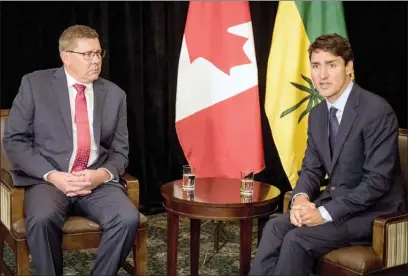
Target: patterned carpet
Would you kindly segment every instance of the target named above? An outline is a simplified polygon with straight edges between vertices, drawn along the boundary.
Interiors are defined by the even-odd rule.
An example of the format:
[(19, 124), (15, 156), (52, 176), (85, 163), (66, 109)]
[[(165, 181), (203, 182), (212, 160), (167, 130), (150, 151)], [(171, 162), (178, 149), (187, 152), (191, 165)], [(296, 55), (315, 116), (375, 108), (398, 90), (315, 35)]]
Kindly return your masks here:
[[(221, 223), (228, 239), (226, 243), (222, 230), (220, 233), (220, 245), (224, 244), (221, 248), (218, 253), (214, 254), (214, 231), (215, 223), (203, 221), (201, 229), (200, 258), (200, 262), (199, 275), (239, 275), (239, 222), (233, 222)], [(159, 215), (148, 216), (148, 249), (147, 264), (148, 275), (166, 275), (167, 247), (167, 219), (165, 214), (157, 214)], [(64, 275), (89, 275), (96, 255), (96, 250), (83, 250), (79, 251), (64, 252)], [(189, 256), (189, 220), (180, 218), (180, 228), (178, 254), (178, 275), (190, 275)], [(4, 257), (7, 263), (14, 269), (14, 256), (9, 248), (5, 247)], [(257, 225), (255, 219), (253, 230), (253, 242), (252, 251), (255, 251), (257, 239), (256, 240)], [(128, 275), (122, 268), (117, 275)], [(34, 276), (34, 270), (31, 264), (31, 272)], [(131, 263), (132, 259), (130, 255), (127, 260)], [(204, 259), (206, 263), (203, 265)]]

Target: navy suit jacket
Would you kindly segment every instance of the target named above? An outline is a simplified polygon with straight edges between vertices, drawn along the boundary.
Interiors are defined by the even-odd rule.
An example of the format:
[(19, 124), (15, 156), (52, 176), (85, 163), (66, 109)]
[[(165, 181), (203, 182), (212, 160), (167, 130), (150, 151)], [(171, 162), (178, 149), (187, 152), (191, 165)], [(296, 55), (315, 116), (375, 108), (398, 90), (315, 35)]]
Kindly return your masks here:
[[(309, 116), (307, 146), (298, 182), (292, 194), (306, 193), (317, 206), (324, 206), (331, 216), (334, 224), (348, 223), (348, 228), (351, 235), (364, 237), (372, 231), (372, 224), (375, 218), (380, 215), (405, 210), (404, 189), (398, 151), (398, 124), (396, 116), (390, 105), (382, 98), (354, 84), (345, 107), (332, 156), (330, 154), (328, 132), (328, 109), (325, 100), (313, 108)], [(328, 185), (321, 195), (319, 189), (327, 173), (328, 179)]]
[[(6, 124), (3, 142), (5, 151), (13, 166), (12, 173), (13, 181), (16, 186), (27, 186), (43, 182), (43, 175), (52, 170), (68, 171), (69, 161), (73, 151), (73, 144), (72, 123), (67, 82), (64, 67), (53, 69), (37, 71), (23, 76), (19, 91), (14, 101)], [(126, 97), (124, 91), (110, 81), (100, 78), (93, 83), (94, 97), (94, 105), (93, 124), (95, 141), (98, 148), (98, 159), (88, 168), (95, 169), (102, 167), (108, 169), (113, 175), (116, 181), (123, 174), (128, 163), (128, 138), (126, 104)]]

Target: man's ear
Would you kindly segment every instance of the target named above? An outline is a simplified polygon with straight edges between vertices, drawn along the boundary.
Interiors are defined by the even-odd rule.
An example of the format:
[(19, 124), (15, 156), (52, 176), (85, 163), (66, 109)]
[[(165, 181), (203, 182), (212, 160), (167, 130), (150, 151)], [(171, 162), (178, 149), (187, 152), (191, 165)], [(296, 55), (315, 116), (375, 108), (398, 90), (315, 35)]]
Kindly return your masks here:
[(61, 52), (60, 53), (60, 57), (64, 65), (68, 65), (69, 63), (69, 56), (67, 52), (63, 51)]
[(354, 71), (354, 64), (352, 60), (350, 60), (346, 65), (346, 75), (350, 75), (351, 76)]

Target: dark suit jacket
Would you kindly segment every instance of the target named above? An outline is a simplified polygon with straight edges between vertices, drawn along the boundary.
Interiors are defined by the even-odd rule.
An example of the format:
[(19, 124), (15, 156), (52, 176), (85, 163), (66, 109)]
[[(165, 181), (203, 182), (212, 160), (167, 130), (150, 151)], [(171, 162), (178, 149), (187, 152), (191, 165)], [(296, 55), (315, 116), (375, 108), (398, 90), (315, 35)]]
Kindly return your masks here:
[[(27, 186), (41, 182), (43, 175), (52, 170), (68, 171), (69, 161), (73, 151), (73, 143), (72, 124), (69, 97), (65, 72), (62, 68), (37, 71), (24, 76), (18, 93), (14, 101), (6, 124), (3, 142), (6, 153), (13, 166), (13, 181), (16, 186)], [(100, 78), (93, 83), (94, 97), (94, 117), (93, 124), (95, 140), (98, 150), (98, 159), (88, 168), (95, 169), (102, 167), (107, 169), (114, 175), (114, 179), (118, 180), (120, 175), (123, 174), (128, 162), (128, 137), (126, 107), (126, 97), (124, 91), (110, 81)]]
[(336, 144), (332, 159), (330, 155), (328, 133), (328, 104), (324, 101), (312, 109), (309, 118), (307, 147), (298, 182), (292, 194), (305, 193), (314, 201), (319, 195), (319, 189), (325, 175), (328, 174), (328, 185), (316, 203), (325, 207), (331, 216), (335, 224), (349, 223), (348, 227), (351, 235), (364, 237), (372, 231), (372, 223), (377, 216), (405, 209), (404, 190), (398, 152), (398, 124), (396, 116), (390, 105), (382, 98), (354, 84), (346, 104), (336, 139)]

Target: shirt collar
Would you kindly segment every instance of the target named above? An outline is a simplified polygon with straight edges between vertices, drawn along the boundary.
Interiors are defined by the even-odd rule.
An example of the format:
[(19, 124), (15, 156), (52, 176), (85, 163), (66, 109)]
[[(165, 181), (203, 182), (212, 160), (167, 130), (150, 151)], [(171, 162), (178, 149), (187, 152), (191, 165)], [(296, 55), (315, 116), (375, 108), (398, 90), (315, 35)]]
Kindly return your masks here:
[(352, 89), (354, 82), (351, 80), (346, 88), (342, 94), (333, 104), (326, 100), (326, 101), (329, 111), (332, 106), (333, 106), (338, 110), (342, 112), (343, 112), (348, 98)]
[(80, 84), (85, 85), (87, 89), (93, 89), (93, 83), (83, 83), (76, 80), (67, 72), (65, 68), (64, 68), (67, 80), (67, 82), (68, 88), (73, 86), (73, 85), (77, 83)]

